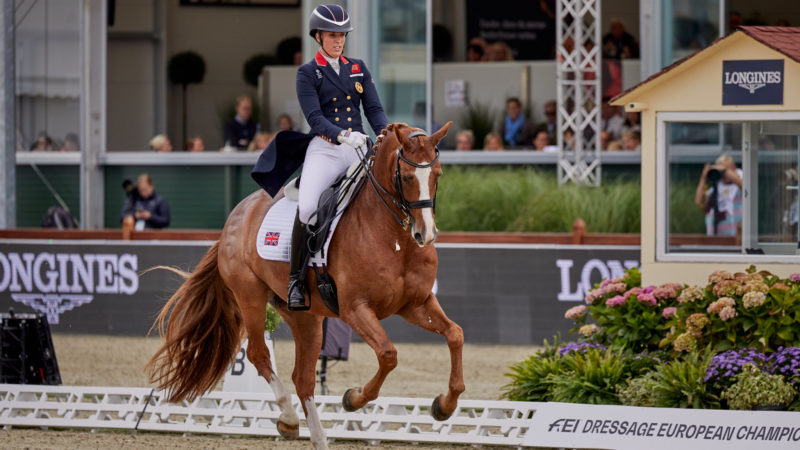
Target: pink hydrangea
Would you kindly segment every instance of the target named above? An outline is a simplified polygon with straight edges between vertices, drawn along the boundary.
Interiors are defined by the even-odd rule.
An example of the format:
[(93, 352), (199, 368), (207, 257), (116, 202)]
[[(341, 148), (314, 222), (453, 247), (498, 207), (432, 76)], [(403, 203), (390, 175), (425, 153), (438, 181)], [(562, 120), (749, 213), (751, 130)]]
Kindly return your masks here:
[(565, 314), (565, 318), (575, 320), (579, 318), (584, 316), (586, 311), (586, 306), (580, 305), (571, 308), (567, 310)]
[(586, 295), (585, 298), (585, 303), (590, 305), (592, 304), (597, 300), (605, 295), (604, 289), (603, 288), (600, 288), (589, 291)]
[(626, 300), (622, 295), (617, 295), (606, 300), (605, 305), (609, 307), (616, 307), (624, 304)]
[(662, 316), (666, 319), (668, 319), (676, 314), (677, 308), (675, 307), (666, 307), (662, 312)]
[(600, 287), (603, 288), (610, 284), (616, 282), (612, 279), (605, 279), (601, 282)]
[(650, 306), (654, 306), (658, 303), (653, 293), (642, 293), (637, 298), (639, 302), (649, 304)]
[(719, 316), (722, 321), (726, 321), (736, 316), (737, 314), (735, 309), (731, 306), (726, 306), (720, 311)]
[(624, 293), (623, 296), (626, 300), (631, 296), (637, 296), (641, 293), (641, 289), (642, 288), (634, 287)]
[(656, 288), (656, 286), (650, 285), (652, 286), (648, 286), (642, 289), (642, 292), (647, 293), (652, 293)]
[(583, 326), (579, 328), (578, 332), (582, 335), (584, 336), (588, 336), (597, 332), (599, 329), (596, 324), (589, 324)]
[(652, 293), (652, 294), (656, 299), (661, 300), (665, 300), (672, 299), (677, 297), (677, 292), (675, 288), (671, 286), (665, 286), (667, 285), (656, 288)]
[(789, 276), (789, 279), (794, 282), (796, 282), (800, 281), (800, 273), (794, 273)]
[(612, 283), (608, 285), (604, 288), (606, 294), (618, 293), (622, 293), (626, 291), (627, 289), (626, 283), (618, 282), (616, 283)]

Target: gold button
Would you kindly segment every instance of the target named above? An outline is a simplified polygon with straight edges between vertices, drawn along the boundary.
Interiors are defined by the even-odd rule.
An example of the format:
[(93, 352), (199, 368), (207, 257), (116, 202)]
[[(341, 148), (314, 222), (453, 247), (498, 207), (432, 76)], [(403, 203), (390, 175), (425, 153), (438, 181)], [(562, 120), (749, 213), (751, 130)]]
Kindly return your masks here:
[(333, 98), (332, 101), (335, 101), (333, 102), (337, 101), (337, 98)]
[(349, 112), (351, 111), (351, 108), (349, 107), (347, 107), (346, 111)]
[(337, 123), (339, 121), (339, 117), (336, 117), (335, 120)]
[(353, 121), (352, 120), (352, 118), (348, 117), (347, 120), (349, 122)]
[(333, 111), (338, 112), (338, 108), (334, 108), (336, 109)]
[(348, 100), (352, 99), (350, 98), (352, 97), (348, 95), (346, 98)]

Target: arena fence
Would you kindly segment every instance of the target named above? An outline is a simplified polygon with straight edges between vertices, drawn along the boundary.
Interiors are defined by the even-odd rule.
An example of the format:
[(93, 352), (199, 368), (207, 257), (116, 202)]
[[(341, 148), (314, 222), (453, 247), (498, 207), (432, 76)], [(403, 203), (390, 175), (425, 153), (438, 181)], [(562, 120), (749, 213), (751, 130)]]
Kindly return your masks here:
[[(279, 437), (276, 425), (280, 410), (272, 394), (238, 393), (214, 391), (191, 402), (168, 403), (162, 392), (146, 388), (18, 385), (0, 384), (0, 425), (7, 427), (61, 427), (97, 430), (108, 429)], [(447, 421), (437, 422), (430, 415), (431, 399), (380, 397), (357, 412), (344, 412), (340, 396), (316, 396), (317, 408), (329, 439), (365, 440), (374, 445), (381, 441), (400, 441), (416, 443), (437, 443), (520, 446), (529, 428), (538, 403), (530, 402), (460, 400), (457, 411)], [(300, 417), (304, 417), (298, 398), (293, 395), (293, 403)], [(309, 431), (301, 422), (300, 437), (309, 438)]]

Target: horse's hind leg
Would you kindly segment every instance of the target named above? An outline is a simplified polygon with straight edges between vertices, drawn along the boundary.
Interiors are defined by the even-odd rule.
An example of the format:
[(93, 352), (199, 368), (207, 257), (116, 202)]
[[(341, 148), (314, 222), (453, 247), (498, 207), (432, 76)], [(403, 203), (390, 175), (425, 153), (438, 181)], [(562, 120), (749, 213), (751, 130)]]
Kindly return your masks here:
[(282, 437), (289, 439), (296, 439), (299, 435), (299, 419), (295, 410), (291, 403), (291, 398), (276, 373), (272, 370), (271, 357), (264, 338), (264, 330), (267, 300), (274, 294), (253, 275), (251, 279), (246, 282), (237, 279), (238, 284), (229, 284), (237, 287), (234, 293), (242, 314), (248, 338), (248, 346), (246, 351), (248, 359), (255, 367), (260, 375), (265, 378), (275, 396), (281, 411), (277, 424), (277, 428)]
[(366, 383), (362, 389), (358, 390), (350, 389), (345, 392), (342, 403), (345, 410), (354, 411), (363, 407), (368, 402), (377, 398), (381, 387), (388, 375), (397, 365), (397, 352), (394, 346), (388, 338), (373, 310), (364, 303), (356, 305), (355, 310), (343, 312), (341, 318), (375, 351), (379, 365), (378, 371), (370, 381)]
[(439, 395), (434, 401), (431, 410), (432, 416), (437, 420), (447, 420), (457, 408), (457, 399), (465, 389), (462, 364), (463, 334), (461, 327), (447, 317), (441, 308), (435, 296), (432, 292), (422, 304), (402, 309), (399, 314), (410, 323), (437, 334), (442, 334), (446, 337), (451, 356), (451, 370), (447, 395)]
[(306, 422), (310, 432), (310, 437), (315, 449), (327, 449), (327, 438), (319, 417), (314, 398), (314, 391), (316, 384), (316, 365), (321, 349), (323, 337), (322, 328), (322, 317), (305, 312), (296, 312), (285, 315), (291, 328), (295, 343), (295, 364), (293, 374), (293, 379), (298, 396), (302, 404), (306, 417)]

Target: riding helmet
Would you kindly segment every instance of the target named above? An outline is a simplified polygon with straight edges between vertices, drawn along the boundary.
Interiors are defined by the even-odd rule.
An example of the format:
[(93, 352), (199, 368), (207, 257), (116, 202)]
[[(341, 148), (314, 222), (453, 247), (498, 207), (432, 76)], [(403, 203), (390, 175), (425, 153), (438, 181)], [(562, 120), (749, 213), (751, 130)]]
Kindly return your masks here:
[(314, 9), (309, 21), (309, 35), (314, 38), (317, 31), (343, 32), (346, 33), (353, 30), (348, 12), (342, 6), (333, 4), (324, 4)]

